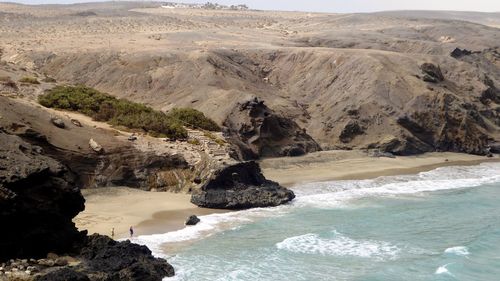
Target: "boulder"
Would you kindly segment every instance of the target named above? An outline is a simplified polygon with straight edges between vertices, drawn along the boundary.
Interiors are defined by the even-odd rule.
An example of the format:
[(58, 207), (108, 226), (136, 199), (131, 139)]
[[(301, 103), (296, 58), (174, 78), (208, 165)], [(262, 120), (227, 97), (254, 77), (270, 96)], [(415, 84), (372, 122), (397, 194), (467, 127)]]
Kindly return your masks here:
[(488, 144), (489, 152), (491, 153), (495, 153), (500, 154), (500, 142), (492, 142), (494, 143), (490, 143)]
[(200, 220), (196, 215), (192, 215), (190, 216), (189, 216), (185, 223), (185, 225), (195, 225), (199, 223), (200, 221)]
[(82, 127), (82, 125), (80, 121), (76, 119), (71, 119), (71, 123), (76, 126), (78, 127)]
[(222, 168), (216, 171), (211, 179), (206, 182), (199, 190), (194, 191), (191, 198), (191, 202), (200, 207), (208, 208), (229, 209), (245, 209), (259, 207), (265, 207), (276, 206), (287, 203), (295, 198), (294, 193), (290, 190), (281, 186), (277, 183), (266, 179), (263, 175), (259, 166), (255, 161), (244, 162)]
[(450, 56), (457, 59), (463, 57), (463, 56), (467, 56), (472, 54), (472, 52), (466, 49), (455, 48), (450, 54)]
[(56, 117), (52, 117), (54, 118), (51, 118), (51, 123), (55, 126), (59, 128), (64, 129), (66, 127), (64, 121), (61, 119)]
[(104, 151), (103, 147), (96, 142), (96, 141), (91, 138), (89, 141), (89, 145), (92, 150), (99, 154), (103, 153)]
[(421, 65), (421, 69), (424, 74), (423, 80), (427, 82), (436, 83), (443, 81), (444, 81), (444, 77), (439, 66), (437, 66), (431, 63), (425, 63)]

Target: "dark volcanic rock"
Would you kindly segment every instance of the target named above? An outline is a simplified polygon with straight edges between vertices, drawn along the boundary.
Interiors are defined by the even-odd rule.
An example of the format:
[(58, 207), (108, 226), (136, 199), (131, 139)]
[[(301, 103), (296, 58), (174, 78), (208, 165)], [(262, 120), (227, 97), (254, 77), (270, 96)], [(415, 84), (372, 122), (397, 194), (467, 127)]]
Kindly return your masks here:
[(455, 48), (450, 54), (451, 57), (456, 58), (460, 58), (464, 56), (467, 56), (472, 54), (472, 52), (466, 49)]
[(486, 76), (483, 82), (487, 89), (482, 92), (480, 97), (480, 101), (484, 104), (486, 105), (492, 102), (498, 104), (500, 104), (500, 90), (495, 86), (494, 82), (490, 78)]
[(489, 146), (489, 152), (494, 153), (500, 153), (500, 142), (494, 142), (496, 143), (491, 143), (487, 146)]
[(79, 190), (74, 184), (73, 178), (61, 164), (53, 159), (40, 154), (41, 149), (25, 142), (17, 136), (9, 135), (0, 131), (0, 192), (0, 224), (3, 228), (0, 232), (0, 261), (15, 257), (19, 258), (26, 257), (33, 258), (43, 257), (49, 252), (67, 252), (75, 241), (83, 238), (85, 234), (78, 232), (71, 219), (84, 209), (84, 199)]
[(105, 236), (94, 235), (86, 238), (86, 232), (78, 232), (72, 220), (84, 207), (84, 198), (75, 186), (72, 174), (61, 164), (52, 158), (40, 154), (43, 150), (24, 141), (19, 136), (9, 135), (0, 129), (0, 201), (0, 224), (2, 228), (0, 232), (0, 261), (18, 258), (39, 258), (48, 256), (48, 253), (69, 254), (82, 262), (74, 267), (67, 267), (67, 260), (60, 258), (48, 259), (45, 264), (37, 263), (43, 267), (36, 280), (65, 280), (83, 281), (87, 280), (112, 281), (116, 280), (137, 281), (161, 281), (165, 276), (174, 276), (174, 270), (165, 260), (154, 258), (147, 247), (133, 244), (129, 241), (117, 242)]
[(90, 236), (81, 250), (80, 255), (84, 262), (79, 266), (79, 270), (90, 275), (99, 276), (99, 279), (89, 278), (92, 280), (101, 280), (148, 281), (159, 281), (163, 279), (161, 278), (174, 276), (174, 268), (163, 259), (153, 257), (150, 250), (145, 246), (134, 244), (129, 241), (117, 242), (105, 236), (95, 234)]
[(355, 121), (351, 120), (345, 125), (343, 130), (342, 130), (340, 135), (339, 138), (343, 143), (348, 143), (354, 139), (357, 135), (361, 135), (364, 131), (362, 127)]
[(415, 111), (406, 116), (401, 117), (397, 119), (397, 123), (408, 131), (408, 135), (405, 140), (400, 142), (398, 146), (393, 148), (392, 153), (399, 155), (406, 155), (432, 151), (453, 151), (484, 155), (490, 139), (485, 132), (487, 125), (484, 121), (480, 113), (473, 107), (469, 107), (464, 104), (457, 104), (455, 95), (445, 94), (440, 96), (434, 96), (422, 97), (419, 101), (415, 100), (416, 105), (413, 107), (417, 108), (417, 103), (422, 108), (426, 108), (426, 110)]
[(216, 172), (214, 177), (211, 179), (199, 190), (192, 195), (191, 202), (201, 207), (225, 209), (243, 209), (257, 207), (262, 207), (277, 206), (288, 202), (294, 199), (295, 195), (292, 191), (281, 186), (277, 183), (266, 179), (262, 174), (259, 165), (253, 161), (240, 163), (226, 167)]
[(84, 273), (80, 272), (78, 272), (70, 268), (64, 267), (66, 268), (61, 268), (50, 272), (46, 274), (35, 277), (34, 281), (90, 281), (90, 279)]
[(321, 150), (320, 146), (302, 129), (292, 120), (279, 115), (266, 106), (263, 101), (255, 99), (238, 105), (233, 110), (228, 116), (224, 122), (227, 140), (231, 143), (235, 152), (232, 156), (236, 159), (243, 160), (253, 160), (262, 157), (297, 156), (312, 152)]
[(200, 222), (200, 220), (196, 215), (192, 215), (186, 220), (185, 225), (195, 225)]
[(420, 66), (422, 71), (425, 75), (424, 74), (423, 80), (427, 82), (436, 83), (443, 81), (444, 81), (444, 77), (439, 66), (437, 66), (431, 63), (425, 63)]

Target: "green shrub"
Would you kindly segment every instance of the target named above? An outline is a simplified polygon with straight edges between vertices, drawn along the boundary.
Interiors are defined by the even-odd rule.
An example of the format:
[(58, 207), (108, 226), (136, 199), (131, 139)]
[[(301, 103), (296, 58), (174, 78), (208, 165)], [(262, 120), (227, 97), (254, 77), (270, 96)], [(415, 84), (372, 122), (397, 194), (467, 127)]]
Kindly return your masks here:
[(23, 83), (36, 84), (40, 84), (40, 82), (36, 79), (38, 78), (32, 77), (24, 77), (20, 79), (19, 82)]
[(194, 129), (199, 129), (213, 131), (220, 131), (221, 129), (214, 121), (208, 118), (201, 112), (197, 110), (190, 108), (175, 108), (167, 113), (168, 116), (181, 122), (181, 124)]
[(173, 109), (166, 114), (162, 112), (154, 110), (148, 106), (123, 99), (118, 99), (108, 94), (102, 93), (94, 89), (83, 86), (57, 86), (47, 92), (39, 97), (39, 103), (46, 107), (75, 111), (79, 112), (92, 117), (98, 121), (108, 122), (115, 126), (123, 126), (132, 129), (140, 129), (152, 135), (160, 137), (168, 137), (172, 139), (184, 139), (188, 136), (187, 132), (183, 126), (206, 130), (219, 131), (220, 127), (212, 120), (208, 118), (201, 112), (194, 109), (186, 108)]
[(39, 103), (46, 107), (75, 111), (79, 112), (92, 117), (98, 121), (108, 122), (115, 126), (123, 126), (132, 129), (140, 129), (156, 137), (168, 137), (172, 139), (184, 139), (188, 137), (187, 132), (179, 120), (171, 118), (164, 113), (153, 109), (142, 104), (136, 103), (123, 99), (118, 99), (109, 95), (84, 86), (57, 86), (47, 92), (39, 97)]
[(197, 139), (189, 139), (188, 142), (189, 144), (194, 145), (201, 145), (200, 141)]

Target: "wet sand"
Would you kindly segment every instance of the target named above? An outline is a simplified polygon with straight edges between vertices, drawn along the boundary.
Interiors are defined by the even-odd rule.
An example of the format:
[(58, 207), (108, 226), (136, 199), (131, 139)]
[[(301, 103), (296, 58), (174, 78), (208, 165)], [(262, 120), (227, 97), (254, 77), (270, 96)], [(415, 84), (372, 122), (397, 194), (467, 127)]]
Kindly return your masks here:
[(164, 192), (150, 192), (124, 187), (115, 187), (111, 188), (106, 188), (81, 190), (86, 200), (85, 206), (85, 210), (78, 215), (74, 220), (77, 226), (81, 230), (88, 230), (89, 234), (96, 233), (111, 236), (111, 229), (115, 228), (115, 239), (125, 238), (129, 236), (129, 227), (134, 226), (134, 235), (139, 235), (159, 233), (163, 233), (182, 228), (186, 219), (190, 215), (203, 215), (219, 211), (217, 210), (202, 209), (190, 203), (190, 195)]
[(443, 152), (435, 153), (430, 153), (414, 156), (407, 156), (391, 158), (385, 157), (372, 157), (363, 151), (324, 151), (322, 152), (312, 153), (305, 156), (293, 158), (280, 158), (266, 159), (261, 161), (261, 165), (264, 175), (269, 179), (276, 181), (285, 186), (290, 187), (297, 184), (312, 182), (318, 182), (332, 180), (347, 180), (375, 178), (381, 176), (386, 176), (406, 174), (415, 174), (420, 172), (427, 171), (446, 166), (475, 165), (489, 161), (500, 161), (498, 155), (492, 158), (481, 156), (467, 154)]
[[(129, 236), (128, 231), (129, 227), (133, 226), (135, 230), (135, 235), (144, 235), (169, 232), (182, 229), (187, 217), (194, 214), (199, 216), (229, 211), (198, 208), (190, 202), (190, 195), (164, 192), (149, 192), (123, 187), (82, 190), (86, 201), (86, 210), (73, 219), (80, 230), (88, 229), (89, 233), (111, 234), (111, 228), (115, 228), (115, 239), (125, 238)], [(266, 177), (289, 187), (302, 183), (335, 180), (374, 178), (380, 176), (407, 174), (413, 174), (445, 166), (464, 165), (474, 165), (489, 161), (500, 161), (498, 155), (493, 158), (457, 153), (430, 153), (417, 156), (409, 156), (392, 158), (382, 157), (371, 157), (362, 151), (327, 151), (307, 155), (302, 157), (268, 159), (261, 161), (263, 172)]]

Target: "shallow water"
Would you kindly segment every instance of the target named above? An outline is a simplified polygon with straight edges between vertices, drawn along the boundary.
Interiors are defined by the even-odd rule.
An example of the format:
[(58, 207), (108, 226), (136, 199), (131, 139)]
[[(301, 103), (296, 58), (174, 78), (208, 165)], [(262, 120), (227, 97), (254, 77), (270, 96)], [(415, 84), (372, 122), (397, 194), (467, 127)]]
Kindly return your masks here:
[[(171, 233), (138, 237), (135, 241), (150, 246), (157, 255), (166, 256), (176, 269), (177, 276), (168, 280), (367, 280), (500, 280), (500, 162), (468, 167), (448, 167), (414, 175), (376, 178), (372, 180), (324, 182), (294, 187), (297, 197), (293, 204), (278, 207), (204, 216), (199, 225)], [(161, 244), (188, 240), (199, 239), (175, 253), (166, 253)]]

